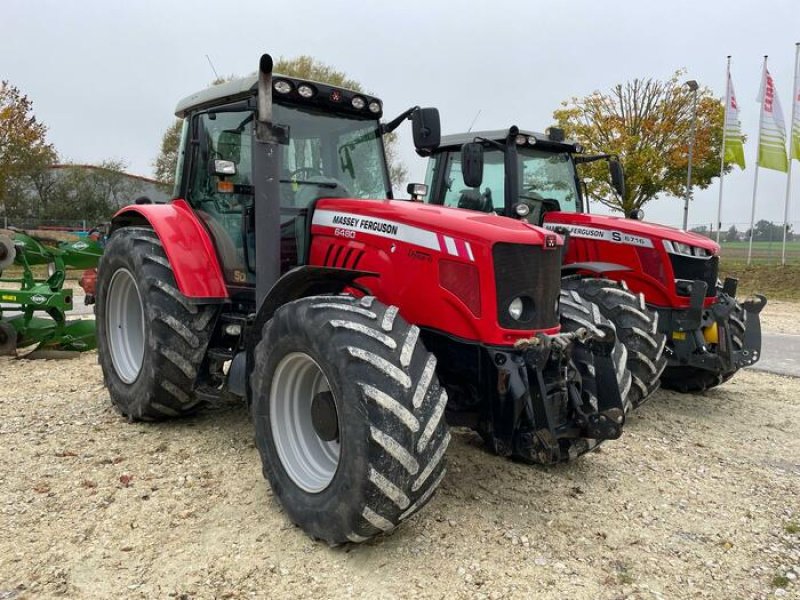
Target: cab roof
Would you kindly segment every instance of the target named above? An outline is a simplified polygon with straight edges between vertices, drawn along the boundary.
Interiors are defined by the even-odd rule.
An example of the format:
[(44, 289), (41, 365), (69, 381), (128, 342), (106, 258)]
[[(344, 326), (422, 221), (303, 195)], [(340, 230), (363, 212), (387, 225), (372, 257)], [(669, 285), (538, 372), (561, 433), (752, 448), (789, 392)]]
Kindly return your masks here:
[[(287, 98), (300, 103), (336, 105), (348, 112), (360, 113), (378, 119), (382, 114), (382, 103), (378, 98), (364, 93), (310, 80), (305, 80), (273, 73), (273, 83), (278, 80), (288, 81), (292, 87), (292, 92), (283, 96), (273, 93), (273, 99)], [(254, 95), (257, 90), (258, 78), (256, 73), (207, 87), (188, 96), (179, 101), (175, 109), (175, 115), (180, 118), (184, 118), (191, 110), (219, 105), (238, 100), (242, 100)], [(381, 111), (377, 113), (372, 113), (366, 108), (361, 110), (353, 108), (350, 102), (355, 95), (364, 98), (367, 106), (375, 100), (381, 104)], [(309, 84), (316, 92), (314, 98), (302, 98), (296, 93), (297, 87), (302, 84)], [(338, 100), (331, 101), (334, 90), (339, 92)]]
[[(509, 133), (509, 129), (498, 129), (460, 133), (442, 136), (439, 149), (459, 147), (466, 143), (472, 142), (477, 138), (483, 138), (499, 142), (506, 139)], [(518, 134), (528, 137), (533, 137), (539, 143), (550, 148), (572, 151), (577, 143), (577, 142), (567, 139), (561, 142), (556, 142), (550, 139), (548, 135), (544, 133), (520, 129)]]

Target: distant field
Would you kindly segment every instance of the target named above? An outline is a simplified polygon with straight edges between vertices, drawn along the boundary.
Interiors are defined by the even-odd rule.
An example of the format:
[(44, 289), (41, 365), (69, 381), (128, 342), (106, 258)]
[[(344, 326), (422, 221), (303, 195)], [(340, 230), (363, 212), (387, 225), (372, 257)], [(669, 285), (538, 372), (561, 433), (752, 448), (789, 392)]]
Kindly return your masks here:
[[(780, 263), (782, 246), (781, 241), (775, 241), (771, 242), (753, 242), (752, 261), (758, 263), (772, 263), (776, 264)], [(746, 261), (748, 250), (748, 241), (726, 242), (721, 242), (723, 260), (726, 259), (737, 261)], [(800, 241), (793, 241), (786, 244), (786, 257), (787, 263), (800, 264)]]
[(782, 266), (778, 264), (767, 264), (763, 262), (758, 262), (749, 266), (746, 263), (746, 253), (743, 259), (733, 260), (723, 250), (723, 259), (720, 266), (720, 277), (731, 276), (739, 278), (739, 291), (737, 295), (742, 297), (755, 292), (763, 293), (769, 297), (775, 299), (795, 301), (800, 300), (800, 260), (796, 259), (793, 264)]

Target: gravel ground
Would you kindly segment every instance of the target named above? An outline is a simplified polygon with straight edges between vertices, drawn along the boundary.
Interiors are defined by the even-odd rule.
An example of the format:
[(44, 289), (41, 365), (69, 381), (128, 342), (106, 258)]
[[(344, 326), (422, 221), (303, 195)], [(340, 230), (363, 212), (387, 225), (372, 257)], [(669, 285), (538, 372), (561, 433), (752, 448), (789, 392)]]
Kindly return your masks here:
[(797, 334), (800, 329), (798, 325), (798, 314), (800, 314), (800, 303), (794, 302), (769, 300), (761, 314), (762, 330), (773, 333), (790, 334)]
[(127, 424), (110, 406), (93, 353), (71, 361), (0, 360), (0, 531), (0, 599), (45, 597), (98, 598), (390, 597), (457, 598), (543, 597), (548, 598), (721, 598), (800, 597), (800, 380), (744, 371), (728, 384), (701, 397), (660, 392), (629, 421), (623, 437), (572, 465), (546, 469), (520, 465), (487, 454), (474, 434), (457, 432), (448, 454), (449, 472), (432, 503), (393, 534), (362, 545), (332, 549), (314, 542), (289, 523), (263, 481), (247, 415), (240, 405), (217, 406), (194, 418), (165, 424)]

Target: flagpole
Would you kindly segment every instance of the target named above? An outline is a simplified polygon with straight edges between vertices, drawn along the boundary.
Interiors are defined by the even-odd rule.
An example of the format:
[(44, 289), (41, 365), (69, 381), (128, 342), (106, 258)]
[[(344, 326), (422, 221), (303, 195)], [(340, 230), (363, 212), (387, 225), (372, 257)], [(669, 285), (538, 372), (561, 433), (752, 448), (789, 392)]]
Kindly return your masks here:
[(730, 70), (731, 56), (727, 55), (726, 82), (726, 98), (725, 109), (723, 115), (723, 131), (721, 153), (720, 182), (718, 203), (717, 220), (717, 231), (716, 240), (719, 245), (720, 241), (721, 219), (721, 210), (723, 194), (725, 155), (727, 115), (730, 103)]
[[(751, 263), (752, 253), (752, 247), (754, 232), (754, 224), (759, 166), (761, 139), (761, 134), (763, 123), (763, 117), (764, 111), (763, 107), (764, 101), (763, 95), (760, 99), (759, 134), (758, 133), (757, 155), (755, 167), (755, 171), (750, 225), (747, 263), (748, 267)], [(764, 55), (764, 60), (762, 74), (762, 94), (765, 93), (765, 81), (768, 55)]]
[(789, 154), (784, 215), (783, 237), (781, 265), (785, 266), (786, 262), (786, 247), (791, 191), (792, 167), (792, 155), (793, 131), (796, 115), (797, 98), (795, 96), (798, 92), (798, 63), (800, 60), (800, 43), (796, 43), (795, 69), (795, 73), (793, 85), (792, 107), (790, 124), (789, 129)]

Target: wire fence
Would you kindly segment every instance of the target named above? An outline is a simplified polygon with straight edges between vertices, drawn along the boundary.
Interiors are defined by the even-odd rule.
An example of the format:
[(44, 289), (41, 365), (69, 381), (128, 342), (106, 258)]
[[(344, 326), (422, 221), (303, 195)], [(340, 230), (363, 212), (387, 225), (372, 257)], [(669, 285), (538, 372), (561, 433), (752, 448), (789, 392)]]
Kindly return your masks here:
[[(701, 224), (689, 224), (689, 230), (706, 236), (720, 243), (722, 249), (721, 254), (724, 259), (739, 262), (747, 262), (750, 245), (750, 222), (723, 222), (718, 232), (713, 223)], [(751, 260), (753, 264), (782, 264), (784, 230), (783, 224), (763, 220), (757, 222), (753, 229)], [(800, 221), (787, 223), (785, 251), (785, 264), (800, 265)]]

